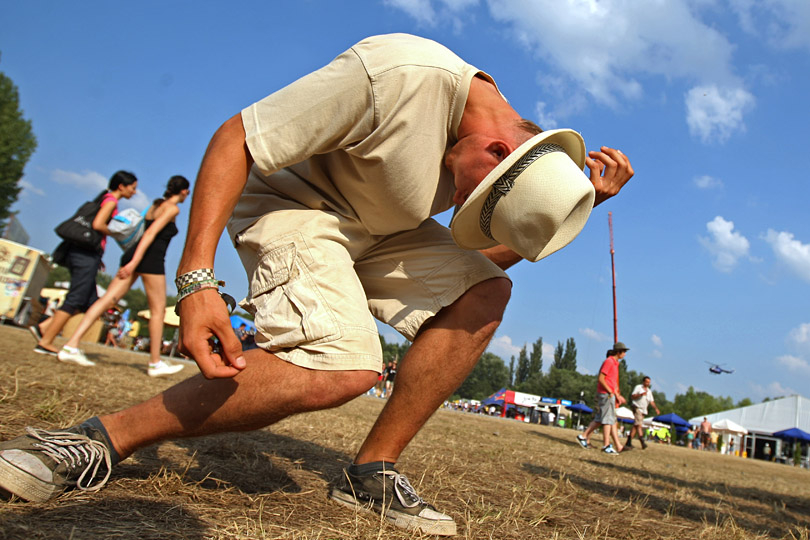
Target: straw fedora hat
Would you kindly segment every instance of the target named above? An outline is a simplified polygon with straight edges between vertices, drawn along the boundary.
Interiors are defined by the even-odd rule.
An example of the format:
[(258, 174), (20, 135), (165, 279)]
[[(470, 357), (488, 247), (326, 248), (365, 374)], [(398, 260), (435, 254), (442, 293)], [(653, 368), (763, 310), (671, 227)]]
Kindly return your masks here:
[(564, 247), (576, 237), (584, 226), (592, 209), (595, 196), (593, 185), (583, 171), (585, 160), (585, 145), (580, 133), (567, 129), (546, 131), (527, 140), (495, 167), (473, 191), (464, 204), (457, 208), (450, 225), (454, 240), (462, 248), (479, 250), (502, 244), (526, 259), (535, 262)]

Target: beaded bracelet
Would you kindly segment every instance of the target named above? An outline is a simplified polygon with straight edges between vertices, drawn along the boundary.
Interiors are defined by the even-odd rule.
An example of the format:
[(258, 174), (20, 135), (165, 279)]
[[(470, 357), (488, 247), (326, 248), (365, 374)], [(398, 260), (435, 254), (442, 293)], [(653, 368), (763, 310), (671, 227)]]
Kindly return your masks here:
[(226, 284), (222, 281), (212, 280), (206, 280), (189, 284), (178, 290), (178, 296), (182, 298), (203, 287), (208, 288), (217, 288)]
[(195, 284), (190, 286), (190, 289), (184, 289), (184, 294), (178, 295), (174, 309), (175, 313), (179, 316), (179, 305), (182, 300), (191, 295), (197, 292), (210, 289), (212, 290), (216, 290), (229, 307), (229, 311), (232, 312), (235, 308), (235, 300), (228, 295), (219, 291), (219, 286), (224, 286), (224, 282), (220, 281), (212, 284)]

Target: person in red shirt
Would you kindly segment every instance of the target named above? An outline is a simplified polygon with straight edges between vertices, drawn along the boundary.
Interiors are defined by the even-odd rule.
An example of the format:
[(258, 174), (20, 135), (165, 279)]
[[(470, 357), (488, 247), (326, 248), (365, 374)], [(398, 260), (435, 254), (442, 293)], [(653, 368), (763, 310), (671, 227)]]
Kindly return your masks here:
[[(589, 439), (594, 430), (601, 425), (603, 430), (604, 444), (602, 449), (604, 453), (615, 455), (624, 450), (618, 439), (618, 431), (616, 427), (617, 418), (615, 408), (627, 402), (620, 393), (619, 384), (619, 361), (624, 358), (629, 349), (621, 342), (617, 342), (609, 352), (600, 369), (597, 386), (596, 403), (594, 413), (594, 419), (583, 434), (577, 435), (577, 440), (583, 448), (590, 448)], [(615, 446), (610, 443), (612, 436)]]

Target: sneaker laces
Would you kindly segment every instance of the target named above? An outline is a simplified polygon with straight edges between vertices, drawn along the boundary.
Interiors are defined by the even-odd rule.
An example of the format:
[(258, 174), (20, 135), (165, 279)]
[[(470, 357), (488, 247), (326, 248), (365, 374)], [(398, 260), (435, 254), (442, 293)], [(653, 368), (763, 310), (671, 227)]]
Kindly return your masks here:
[[(379, 472), (385, 476), (391, 477), (394, 482), (394, 491), (398, 499), (403, 506), (407, 508), (412, 508), (422, 504), (427, 504), (416, 492), (405, 475), (404, 475), (392, 470), (384, 470)], [(406, 503), (406, 497), (408, 501)]]
[[(104, 443), (76, 433), (60, 431), (56, 432), (27, 427), (27, 434), (40, 442), (32, 444), (58, 464), (65, 464), (69, 472), (76, 474), (80, 468), (84, 467), (76, 481), (76, 487), (84, 491), (96, 491), (105, 485), (110, 476), (112, 467), (109, 449)], [(102, 479), (93, 482), (102, 464), (106, 465), (106, 473)]]

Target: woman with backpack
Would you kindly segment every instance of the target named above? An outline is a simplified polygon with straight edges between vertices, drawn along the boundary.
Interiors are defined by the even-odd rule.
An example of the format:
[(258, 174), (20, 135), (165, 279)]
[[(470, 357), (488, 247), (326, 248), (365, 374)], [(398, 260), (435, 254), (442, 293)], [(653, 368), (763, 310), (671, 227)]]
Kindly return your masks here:
[(153, 377), (173, 374), (183, 369), (183, 364), (170, 364), (160, 358), (166, 298), (165, 265), (165, 255), (170, 239), (178, 233), (175, 220), (180, 211), (179, 206), (190, 194), (190, 182), (182, 176), (173, 176), (169, 181), (162, 198), (156, 199), (145, 215), (145, 230), (140, 240), (122, 255), (120, 267), (115, 277), (110, 283), (105, 294), (89, 308), (71, 337), (58, 353), (58, 360), (85, 366), (95, 366), (78, 347), (81, 338), (96, 319), (119, 300), (132, 286), (139, 276), (144, 286), (151, 315), (149, 322), (150, 346), (150, 361), (148, 367), (148, 375)]
[(109, 179), (108, 188), (93, 201), (101, 205), (92, 222), (92, 228), (103, 235), (98, 249), (87, 249), (65, 241), (55, 251), (60, 253), (63, 264), (69, 270), (71, 278), (70, 287), (62, 304), (54, 313), (52, 317), (43, 322), (29, 327), (38, 342), (33, 351), (42, 354), (57, 356), (57, 350), (52, 343), (73, 314), (86, 311), (98, 298), (95, 277), (102, 264), (102, 257), (106, 243), (106, 236), (109, 232), (107, 225), (117, 212), (118, 201), (122, 198), (129, 199), (137, 192), (137, 178), (131, 172), (118, 171)]

